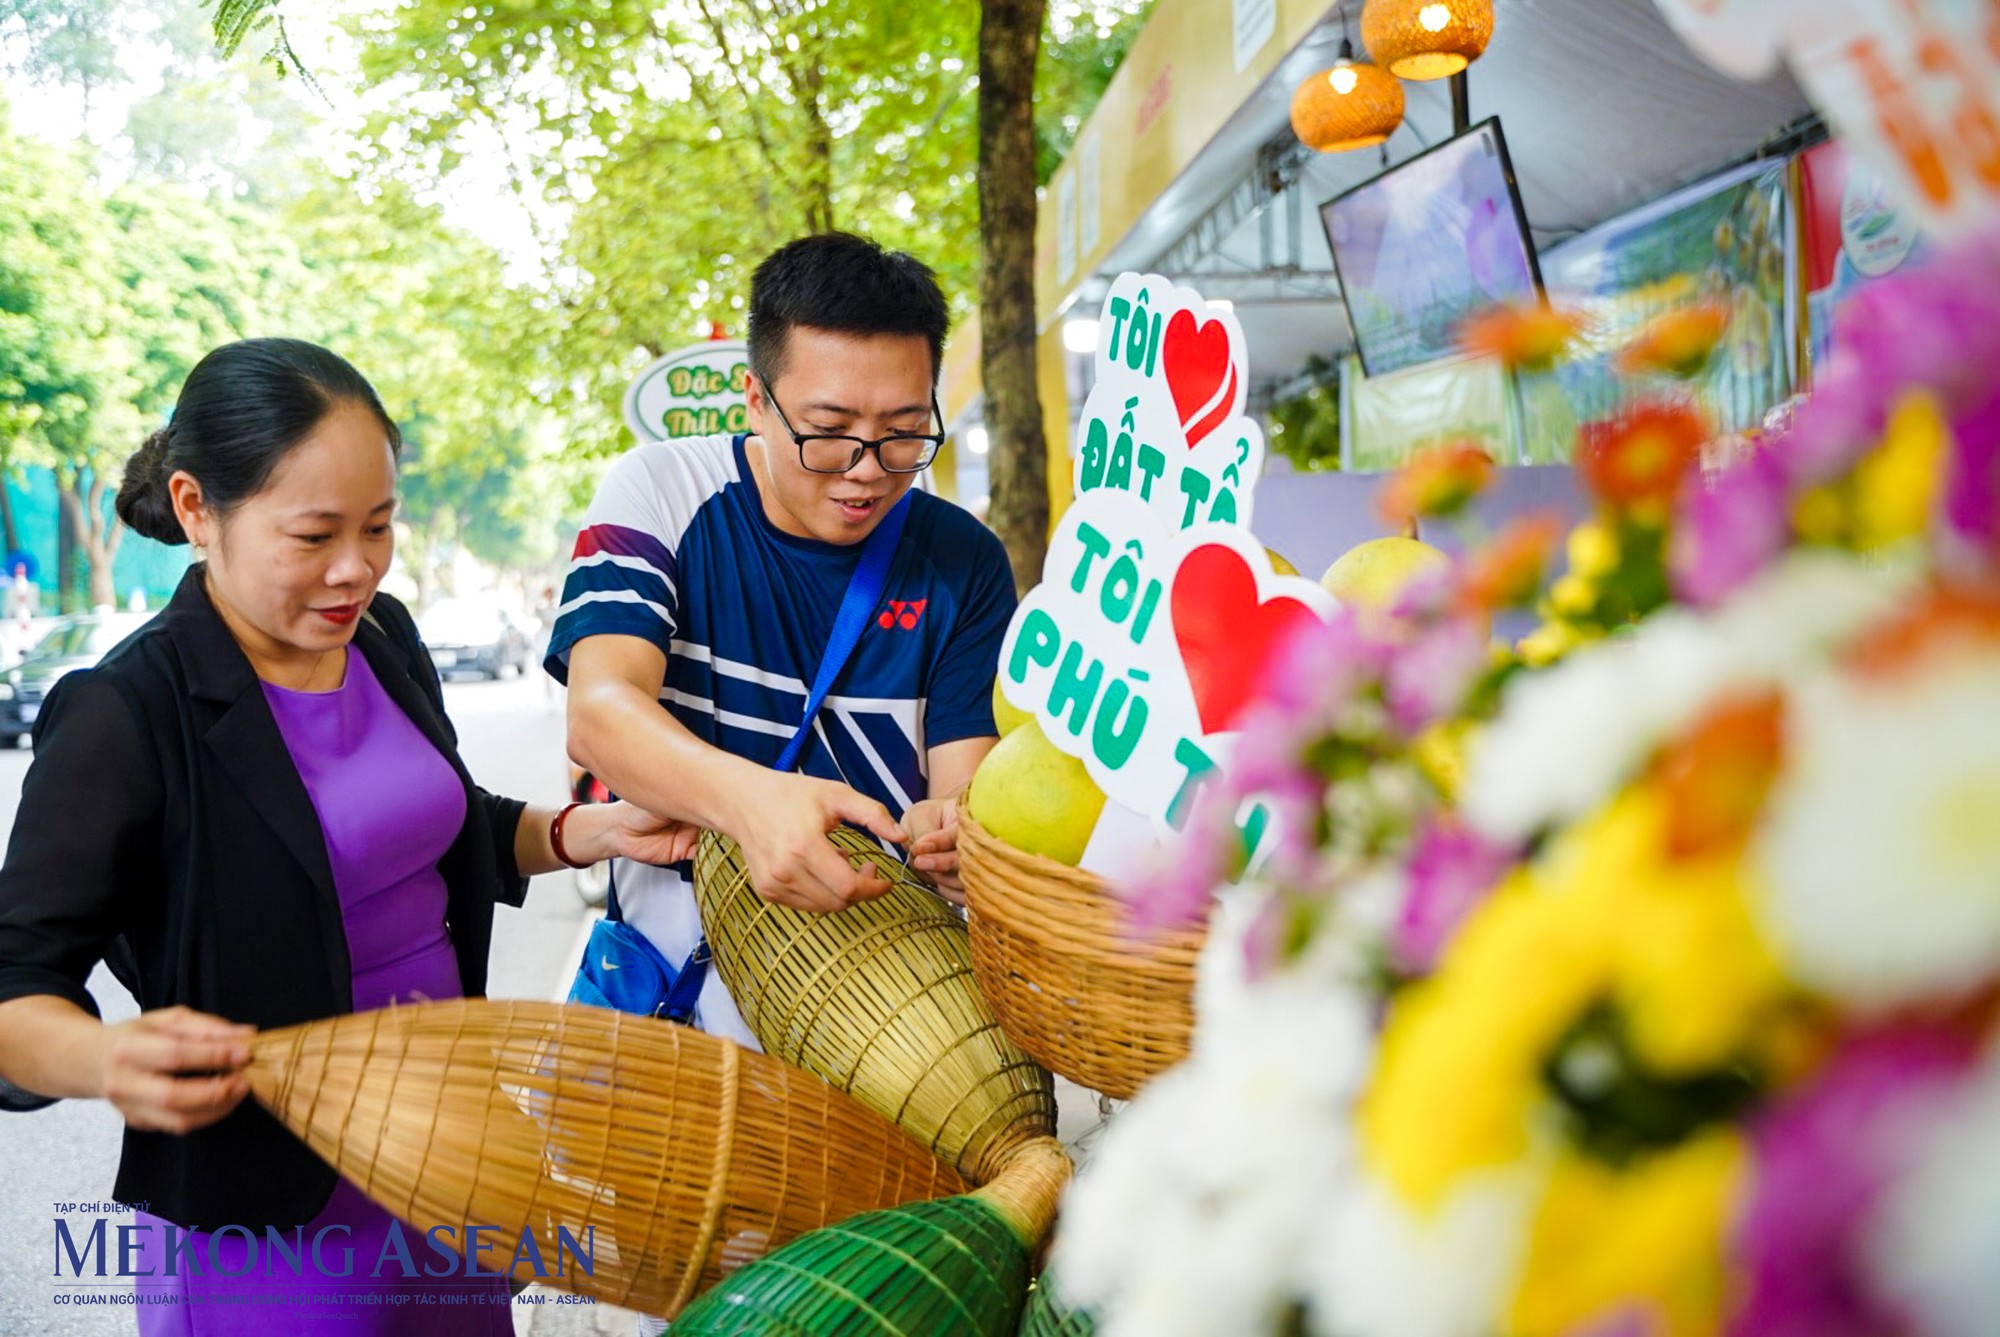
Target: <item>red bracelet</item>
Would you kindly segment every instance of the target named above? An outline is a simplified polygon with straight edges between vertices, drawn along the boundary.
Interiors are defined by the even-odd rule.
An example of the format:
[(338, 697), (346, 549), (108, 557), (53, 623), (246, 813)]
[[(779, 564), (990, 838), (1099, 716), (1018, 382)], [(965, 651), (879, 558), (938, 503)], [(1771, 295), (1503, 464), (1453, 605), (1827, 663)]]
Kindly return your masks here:
[(563, 831), (566, 820), (572, 812), (585, 805), (580, 802), (572, 802), (557, 813), (550, 824), (549, 835), (552, 852), (562, 864), (573, 869), (583, 869), (592, 865), (586, 863), (580, 863), (572, 859), (565, 850), (563, 839)]

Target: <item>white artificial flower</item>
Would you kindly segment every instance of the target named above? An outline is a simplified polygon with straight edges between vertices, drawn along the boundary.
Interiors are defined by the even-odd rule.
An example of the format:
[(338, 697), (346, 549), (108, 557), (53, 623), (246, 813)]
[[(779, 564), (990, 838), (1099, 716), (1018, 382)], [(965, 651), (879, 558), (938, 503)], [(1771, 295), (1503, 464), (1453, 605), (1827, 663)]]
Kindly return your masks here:
[(1201, 1014), (1189, 1059), (1153, 1081), (1120, 1113), (1066, 1196), (1054, 1263), (1067, 1296), (1098, 1311), (1102, 1332), (1163, 1337), (1267, 1331), (1302, 1292), (1307, 1243), (1351, 1170), (1349, 1119), (1373, 1039), (1360, 993), (1307, 972), (1278, 969), (1252, 981), (1243, 970), (1242, 933), (1256, 912), (1258, 893), (1233, 897), (1217, 913), (1201, 966)]
[(1753, 852), (1764, 878), (1757, 911), (1796, 979), (1859, 1007), (1881, 1008), (1965, 989), (1991, 978), (2000, 959), (2000, 661), (1955, 658), (1909, 680), (1873, 681), (1828, 672), (1809, 679), (1787, 694), (1787, 762)]
[(1519, 841), (1552, 824), (1573, 820), (1598, 806), (1634, 776), (1652, 754), (1725, 691), (1791, 680), (1824, 660), (1829, 652), (1895, 607), (1912, 583), (1912, 572), (1836, 551), (1803, 550), (1792, 553), (1710, 616), (1682, 607), (1663, 608), (1626, 635), (1585, 647), (1546, 672), (1521, 676), (1508, 690), (1499, 716), (1479, 737), (1472, 752), (1462, 809), (1474, 826), (1504, 840)]
[(1895, 610), (1906, 598), (1918, 574), (1908, 563), (1888, 564), (1841, 550), (1805, 548), (1790, 553), (1769, 572), (1745, 588), (1718, 611), (1710, 624), (1729, 660), (1731, 677), (1746, 683), (1784, 682), (1824, 664), (1828, 654)]
[(1911, 1167), (1889, 1188), (1875, 1218), (1867, 1243), (1873, 1274), (1898, 1313), (1910, 1316), (1924, 1337), (1990, 1337), (2000, 1312), (2000, 1184), (2000, 1050), (1989, 1052), (1982, 1069), (1923, 1132), (1921, 1153)]
[(1690, 719), (1722, 679), (1727, 666), (1717, 641), (1687, 609), (1665, 609), (1633, 634), (1585, 647), (1546, 672), (1518, 677), (1507, 691), (1499, 716), (1479, 735), (1472, 749), (1461, 809), (1473, 825), (1504, 841), (1520, 841), (1549, 825), (1582, 816), (1624, 784), (1666, 736)]
[(1323, 1216), (1322, 1232), (1309, 1252), (1309, 1305), (1313, 1331), (1328, 1334), (1366, 1334), (1370, 1337), (1487, 1337), (1497, 1332), (1524, 1263), (1533, 1218), (1545, 1190), (1550, 1156), (1541, 1150), (1510, 1166), (1469, 1175), (1433, 1213), (1420, 1215), (1381, 1180), (1364, 1172), (1349, 1177), (1335, 1210)]

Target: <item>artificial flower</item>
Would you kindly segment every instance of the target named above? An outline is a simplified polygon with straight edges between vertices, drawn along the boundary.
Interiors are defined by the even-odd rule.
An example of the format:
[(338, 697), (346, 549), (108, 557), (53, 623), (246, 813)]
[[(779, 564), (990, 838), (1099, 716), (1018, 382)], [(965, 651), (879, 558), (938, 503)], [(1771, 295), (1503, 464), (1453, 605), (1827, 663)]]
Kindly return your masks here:
[(1551, 555), (1562, 537), (1563, 525), (1559, 515), (1543, 512), (1516, 518), (1487, 543), (1472, 551), (1460, 563), (1456, 578), (1456, 599), (1461, 612), (1488, 615), (1529, 602), (1539, 588)]
[[(1915, 1110), (1926, 1124), (1919, 1132), (1903, 1121), (1881, 1123), (1884, 1135), (1905, 1138), (1911, 1154), (1898, 1174), (1888, 1181), (1860, 1241), (1873, 1290), (1917, 1331), (1942, 1337), (1986, 1331), (2000, 1307), (2000, 1198), (1992, 1187), (2000, 1181), (2000, 1046), (1989, 1044), (1976, 1069), (1928, 1109)], [(1838, 1153), (1846, 1132), (1828, 1123), (1824, 1151)]]
[(1943, 529), (1939, 564), (1942, 571), (1955, 578), (2000, 589), (2000, 391), (1995, 391), (1973, 409), (1952, 419), (1953, 450), (1945, 468), (1943, 487)]
[(1935, 396), (1919, 389), (1906, 394), (1893, 409), (1881, 445), (1857, 465), (1852, 486), (1855, 494), (1855, 536), (1860, 547), (1878, 547), (1916, 538), (1927, 531), (1936, 504), (1950, 434)]
[(1668, 311), (1652, 319), (1618, 357), (1619, 369), (1631, 374), (1660, 373), (1689, 378), (1702, 370), (1727, 330), (1731, 319), (1728, 303), (1719, 299), (1700, 302)]
[(1378, 496), (1378, 511), (1390, 524), (1403, 525), (1425, 517), (1441, 518), (1455, 514), (1492, 484), (1496, 466), (1490, 455), (1476, 445), (1461, 443), (1436, 446), (1419, 452), (1387, 479)]
[(1495, 886), (1515, 857), (1515, 850), (1484, 837), (1445, 814), (1428, 823), (1417, 836), (1408, 859), (1408, 887), (1394, 931), (1392, 946), (1397, 967), (1407, 972), (1421, 974), (1433, 969), (1446, 943), (1453, 938), (1464, 919)]
[(1759, 450), (1685, 492), (1669, 542), (1669, 568), (1675, 595), (1698, 607), (1713, 607), (1775, 561), (1789, 539), (1788, 492), (1783, 467), (1774, 450)]
[(1503, 1330), (1518, 1337), (1560, 1337), (1579, 1332), (1620, 1332), (1642, 1337), (1701, 1337), (1717, 1330), (1725, 1300), (1724, 1229), (1746, 1157), (1736, 1134), (1719, 1128), (1625, 1166), (1612, 1166), (1571, 1150), (1557, 1159), (1535, 1220), (1527, 1260)]
[(1738, 848), (1761, 816), (1764, 800), (1780, 770), (1783, 740), (1782, 698), (1774, 691), (1763, 690), (1722, 699), (1708, 709), (1687, 734), (1671, 743), (1656, 764), (1667, 805), (1666, 843), (1671, 857), (1691, 857)]
[(1648, 524), (1663, 524), (1696, 465), (1708, 429), (1697, 411), (1685, 402), (1648, 400), (1630, 407), (1611, 418), (1586, 425), (1579, 436), (1576, 461), (1580, 475), (1593, 494), (1614, 511)]
[(1544, 372), (1553, 366), (1584, 327), (1585, 321), (1575, 313), (1559, 311), (1540, 303), (1497, 306), (1466, 320), (1459, 328), (1460, 348), (1471, 354), (1495, 357), (1511, 371)]
[[(1826, 1337), (1867, 1337), (1903, 1328), (1898, 1308), (1881, 1293), (1868, 1265), (1865, 1245), (1878, 1228), (1879, 1204), (1933, 1136), (1922, 1125), (1935, 1122), (1968, 1065), (1970, 1050), (1963, 1037), (1937, 1027), (1902, 1026), (1852, 1039), (1811, 1079), (1750, 1122), (1753, 1155), (1747, 1198), (1731, 1240), (1741, 1292), (1727, 1328), (1732, 1337), (1795, 1333)], [(1960, 1179), (1969, 1165), (1962, 1161), (1949, 1172)], [(1910, 1196), (1921, 1202), (1929, 1194), (1920, 1189)], [(1924, 1223), (1898, 1222), (1925, 1231)], [(1990, 1140), (1992, 1124), (1981, 1131)]]
[(1797, 979), (1859, 1009), (1879, 1009), (1980, 986), (2000, 971), (2000, 661), (1992, 657), (1947, 657), (1930, 671), (1885, 681), (1829, 671), (1812, 676), (1787, 691), (1789, 764), (1770, 801), (1772, 812), (1752, 845), (1768, 889), (1758, 911)]

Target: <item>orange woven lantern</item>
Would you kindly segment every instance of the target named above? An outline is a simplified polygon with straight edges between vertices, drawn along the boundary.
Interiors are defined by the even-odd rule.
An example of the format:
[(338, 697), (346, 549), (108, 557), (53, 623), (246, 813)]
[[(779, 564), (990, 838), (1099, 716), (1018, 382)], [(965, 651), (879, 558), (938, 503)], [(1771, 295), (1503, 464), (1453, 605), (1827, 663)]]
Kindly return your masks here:
[(1376, 65), (1354, 61), (1351, 42), (1343, 41), (1339, 58), (1335, 65), (1306, 79), (1296, 90), (1291, 106), (1291, 124), (1301, 143), (1326, 154), (1363, 148), (1383, 143), (1400, 125), (1406, 104), (1400, 82)]
[(1494, 16), (1491, 0), (1366, 0), (1361, 16), (1362, 39), (1373, 59), (1396, 77), (1414, 81), (1443, 79), (1461, 72), (1485, 51), (1493, 32)]

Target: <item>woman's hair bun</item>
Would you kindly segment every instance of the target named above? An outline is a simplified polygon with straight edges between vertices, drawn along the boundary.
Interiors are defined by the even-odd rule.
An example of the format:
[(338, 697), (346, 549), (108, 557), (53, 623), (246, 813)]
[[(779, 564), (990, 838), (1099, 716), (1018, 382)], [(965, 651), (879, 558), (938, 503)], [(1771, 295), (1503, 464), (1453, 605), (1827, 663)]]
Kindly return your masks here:
[(116, 513), (129, 528), (146, 537), (171, 546), (189, 542), (173, 507), (168, 481), (174, 471), (169, 459), (172, 437), (171, 426), (155, 431), (127, 461), (115, 504)]

